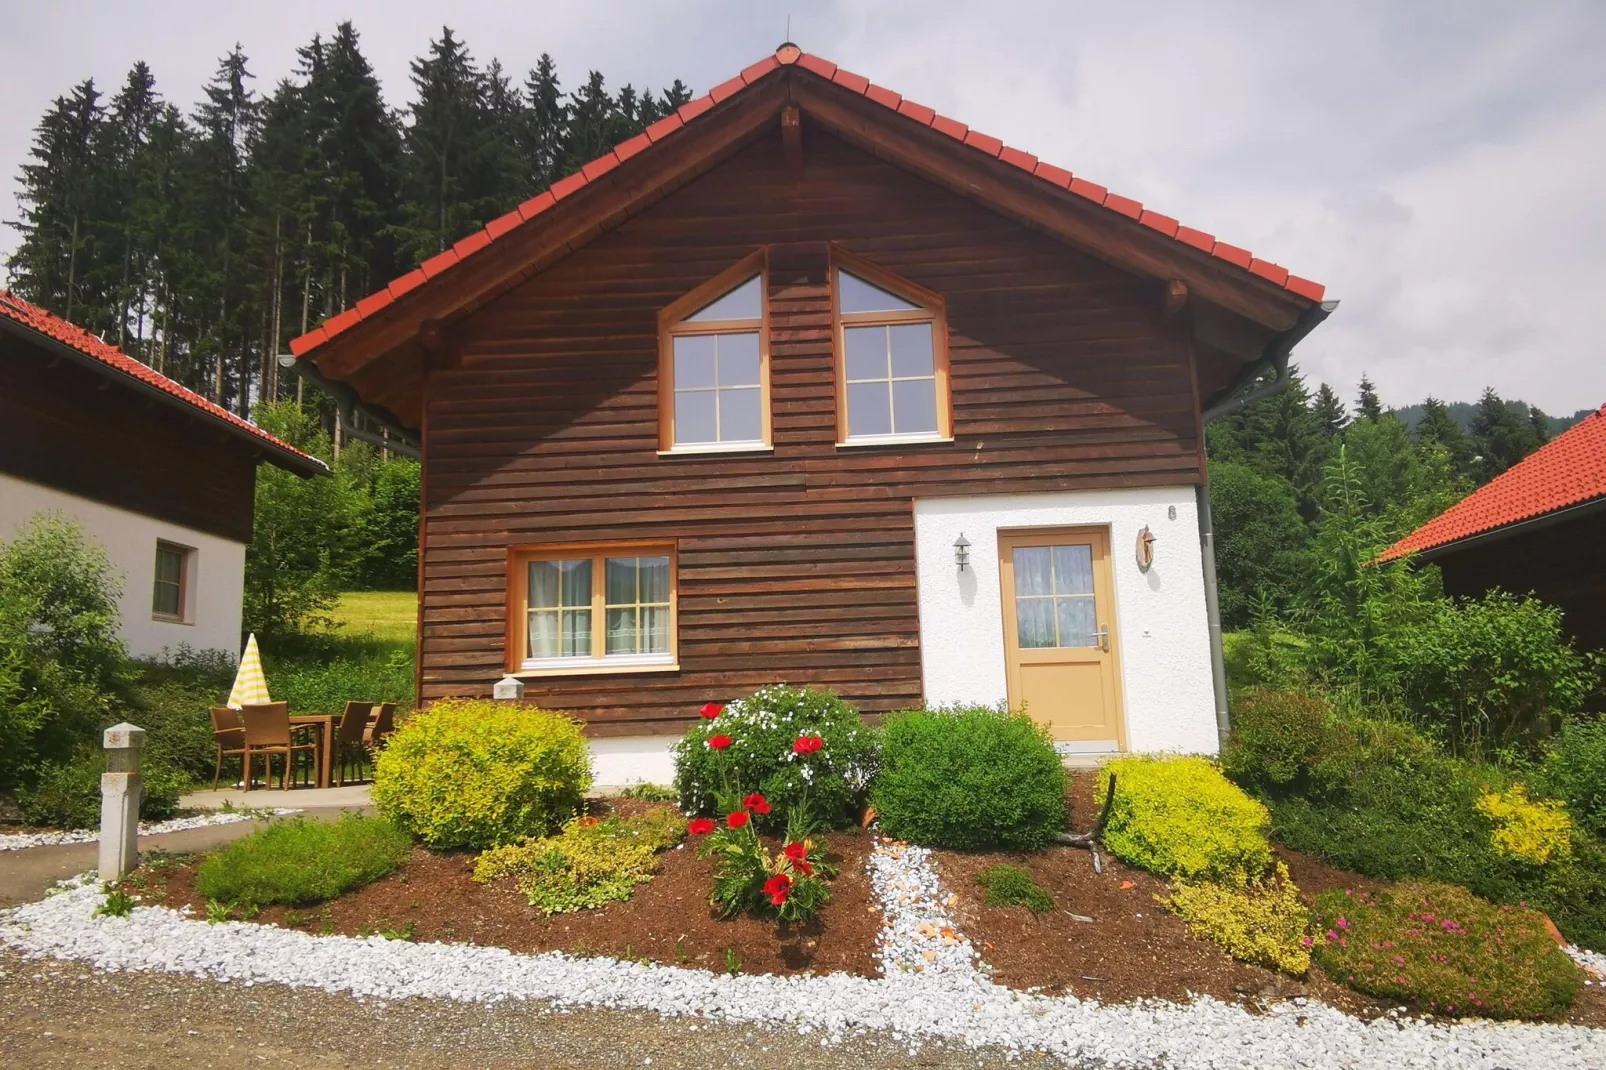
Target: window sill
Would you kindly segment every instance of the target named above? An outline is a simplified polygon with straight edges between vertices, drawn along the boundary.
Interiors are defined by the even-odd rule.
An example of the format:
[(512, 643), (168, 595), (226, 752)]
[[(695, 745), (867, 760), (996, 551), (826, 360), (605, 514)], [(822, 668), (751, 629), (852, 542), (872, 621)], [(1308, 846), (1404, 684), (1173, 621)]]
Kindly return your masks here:
[(537, 665), (525, 663), (509, 674), (517, 678), (538, 678), (609, 674), (679, 672), (680, 667), (676, 659), (672, 656), (666, 658), (656, 657), (649, 660), (635, 657), (559, 659), (571, 664), (542, 663)]
[(659, 457), (674, 457), (690, 455), (748, 453), (758, 454), (773, 453), (774, 449), (772, 444), (752, 443), (705, 444), (678, 446), (656, 452)]
[(864, 436), (836, 443), (837, 449), (845, 449), (916, 444), (934, 444), (951, 443), (955, 440), (950, 436), (945, 436), (938, 434), (912, 434), (902, 435)]
[(151, 619), (156, 622), (189, 626), (193, 626), (193, 621), (187, 620), (181, 617), (157, 613), (153, 613)]

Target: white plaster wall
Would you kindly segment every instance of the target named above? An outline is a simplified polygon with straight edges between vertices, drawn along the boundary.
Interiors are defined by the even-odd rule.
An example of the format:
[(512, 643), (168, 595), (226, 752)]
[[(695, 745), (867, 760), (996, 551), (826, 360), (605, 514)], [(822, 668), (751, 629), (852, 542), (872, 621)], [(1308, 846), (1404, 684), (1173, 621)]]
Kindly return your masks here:
[[(1000, 530), (1043, 527), (1102, 526), (1109, 527), (1128, 749), (1137, 752), (1215, 753), (1217, 741), (1202, 563), (1194, 489), (1180, 487), (924, 499), (915, 501), (918, 592), (924, 692), (929, 703), (998, 703), (1006, 700), (1007, 690), (997, 535)], [(1156, 536), (1154, 564), (1146, 574), (1138, 569), (1134, 552), (1137, 534), (1146, 523)], [(958, 573), (953, 545), (962, 532), (971, 543), (970, 568)]]
[(587, 740), (591, 755), (594, 787), (618, 788), (643, 783), (672, 786), (674, 778), (674, 765), (670, 750), (677, 737), (660, 735), (654, 736), (608, 737)]
[[(11, 540), (20, 526), (42, 511), (62, 512), (82, 527), (87, 535), (104, 548), (122, 582), (121, 635), (130, 653), (138, 657), (157, 657), (186, 643), (194, 649), (219, 649), (239, 653), (246, 545), (67, 493), (0, 473), (0, 539)], [(191, 556), (186, 624), (153, 619), (151, 611), (156, 547), (158, 539), (195, 549)]]

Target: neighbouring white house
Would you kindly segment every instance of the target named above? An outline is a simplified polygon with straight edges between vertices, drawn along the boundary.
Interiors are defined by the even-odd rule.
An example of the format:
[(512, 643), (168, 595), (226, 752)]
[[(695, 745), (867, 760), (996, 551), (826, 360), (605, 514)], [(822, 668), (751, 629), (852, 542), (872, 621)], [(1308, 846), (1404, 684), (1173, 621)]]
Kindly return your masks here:
[(236, 651), (240, 649), (245, 554), (252, 532), (256, 467), (267, 462), (305, 478), (329, 474), (326, 466), (64, 320), (5, 291), (0, 291), (0, 539), (11, 540), (18, 528), (43, 511), (67, 515), (104, 548), (121, 579), (121, 635), (131, 655), (159, 658), (182, 647)]

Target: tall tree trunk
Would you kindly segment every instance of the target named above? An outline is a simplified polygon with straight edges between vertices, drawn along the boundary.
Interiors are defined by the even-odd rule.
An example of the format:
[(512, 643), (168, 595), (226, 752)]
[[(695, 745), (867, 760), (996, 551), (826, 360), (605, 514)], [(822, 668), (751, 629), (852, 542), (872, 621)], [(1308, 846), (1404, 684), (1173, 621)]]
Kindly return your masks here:
[(76, 264), (78, 248), (79, 214), (74, 212), (72, 222), (69, 249), (69, 267), (66, 292), (65, 310), (62, 318), (71, 321), (73, 316), (76, 281)]

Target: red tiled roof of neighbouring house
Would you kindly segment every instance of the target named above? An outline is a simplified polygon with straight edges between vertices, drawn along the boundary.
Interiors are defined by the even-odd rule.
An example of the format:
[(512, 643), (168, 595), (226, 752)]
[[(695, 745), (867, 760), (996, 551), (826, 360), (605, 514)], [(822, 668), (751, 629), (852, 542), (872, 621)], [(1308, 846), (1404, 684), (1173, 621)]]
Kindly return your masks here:
[(1386, 561), (1438, 547), (1606, 496), (1606, 404), (1572, 427), (1387, 550), (1377, 560)]
[(328, 471), (324, 463), (272, 435), (149, 367), (70, 322), (5, 290), (0, 290), (0, 317), (73, 350), (112, 371), (123, 374), (182, 402), (286, 455), (298, 459), (297, 469)]
[(915, 122), (944, 134), (973, 149), (1026, 172), (1055, 187), (1087, 199), (1170, 238), (1215, 257), (1310, 301), (1321, 301), (1325, 286), (1291, 274), (1288, 270), (1179, 222), (1020, 150), (881, 87), (828, 61), (787, 45), (679, 109), (491, 223), (291, 343), (291, 351), (299, 357), (390, 305), (405, 293), (438, 276), (540, 214), (651, 145), (660, 142), (719, 104), (781, 67), (795, 65)]

